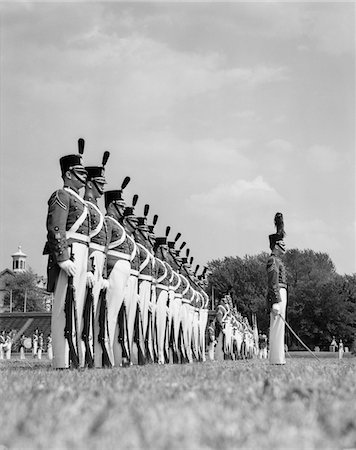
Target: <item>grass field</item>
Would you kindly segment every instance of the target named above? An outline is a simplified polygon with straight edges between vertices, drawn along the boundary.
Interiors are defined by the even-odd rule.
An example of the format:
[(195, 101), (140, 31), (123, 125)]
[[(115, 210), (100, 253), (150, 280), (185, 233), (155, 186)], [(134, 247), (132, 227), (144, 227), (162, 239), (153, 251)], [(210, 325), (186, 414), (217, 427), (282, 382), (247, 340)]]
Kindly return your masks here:
[(182, 449), (356, 449), (356, 357), (341, 360), (300, 358), (287, 359), (287, 366), (270, 366), (264, 361), (256, 360), (197, 363), (189, 365), (150, 366), (76, 371), (53, 371), (47, 362), (31, 362), (31, 366), (18, 360), (0, 362), (0, 392), (1, 406), (0, 449)]

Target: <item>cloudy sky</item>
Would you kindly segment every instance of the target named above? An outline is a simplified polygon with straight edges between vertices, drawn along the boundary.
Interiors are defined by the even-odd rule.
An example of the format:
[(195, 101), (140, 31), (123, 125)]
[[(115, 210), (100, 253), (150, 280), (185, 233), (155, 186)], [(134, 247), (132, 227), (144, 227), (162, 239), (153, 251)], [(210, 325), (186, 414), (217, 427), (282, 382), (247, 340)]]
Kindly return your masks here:
[(1, 217), (0, 270), (10, 266), (12, 253), (21, 245), (31, 267), (39, 274), (45, 274), (46, 259), (41, 255), (46, 235), (45, 224), (48, 198), (61, 184), (58, 160), (62, 155), (76, 152), (78, 137), (86, 139), (85, 164), (100, 164), (103, 151), (112, 151), (107, 167), (108, 189), (117, 189), (126, 175), (132, 177), (125, 196), (129, 202), (135, 192), (140, 196), (137, 211), (141, 215), (145, 203), (151, 204), (150, 217), (159, 214), (158, 235), (170, 224), (174, 236), (179, 230), (188, 244), (196, 263), (202, 264), (214, 258), (258, 253), (268, 249), (268, 234), (274, 231), (273, 218), (276, 211), (284, 212), (288, 247), (328, 252), (340, 273), (355, 273), (355, 7), (353, 3), (206, 3), (92, 2), (1, 3), (0, 125), (1, 139)]

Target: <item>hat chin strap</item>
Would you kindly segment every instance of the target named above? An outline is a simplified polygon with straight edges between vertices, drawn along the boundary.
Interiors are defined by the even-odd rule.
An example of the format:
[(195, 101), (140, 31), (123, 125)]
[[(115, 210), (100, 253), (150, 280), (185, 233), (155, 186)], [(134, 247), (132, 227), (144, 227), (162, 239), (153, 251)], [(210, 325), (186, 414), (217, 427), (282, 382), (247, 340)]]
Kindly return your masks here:
[(114, 207), (117, 212), (119, 217), (118, 219), (119, 223), (123, 224), (123, 216), (120, 211), (117, 205), (115, 204), (117, 203), (113, 203)]
[(104, 192), (104, 188), (100, 187), (97, 182), (98, 181), (92, 180), (91, 180), (94, 185), (95, 186), (97, 190), (100, 195), (103, 195)]
[(85, 184), (86, 181), (78, 175), (77, 174), (74, 169), (71, 169), (70, 171), (74, 176), (77, 180), (84, 184)]

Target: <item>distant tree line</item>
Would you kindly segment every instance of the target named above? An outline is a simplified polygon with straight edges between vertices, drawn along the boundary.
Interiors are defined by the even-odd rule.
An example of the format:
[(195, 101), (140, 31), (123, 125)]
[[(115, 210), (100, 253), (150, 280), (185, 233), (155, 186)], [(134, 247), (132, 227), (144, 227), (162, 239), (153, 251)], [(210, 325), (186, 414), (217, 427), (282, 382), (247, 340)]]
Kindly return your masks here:
[(37, 312), (46, 311), (46, 302), (48, 298), (44, 290), (37, 286), (37, 276), (31, 269), (27, 271), (16, 273), (12, 276), (8, 276), (5, 282), (6, 294), (4, 298), (4, 305), (9, 312), (10, 308), (10, 301), (12, 304), (12, 312), (23, 312), (25, 308), (27, 312)]
[[(356, 274), (342, 276), (336, 273), (335, 267), (329, 255), (311, 250), (303, 250), (291, 249), (283, 256), (287, 271), (288, 287), (288, 302), (286, 319), (292, 328), (305, 343), (312, 349), (316, 346), (326, 350), (329, 346), (333, 336), (343, 340), (345, 346), (350, 348), (354, 345), (356, 334)], [(267, 279), (266, 264), (269, 254), (263, 252), (255, 256), (235, 257), (229, 257), (219, 260), (213, 260), (208, 263), (209, 274), (209, 289), (215, 298), (215, 304), (228, 290), (232, 295), (233, 301), (241, 313), (251, 318), (251, 313), (256, 313), (258, 322), (259, 330), (266, 333), (269, 326), (269, 315), (266, 309), (266, 301)], [(294, 336), (287, 330), (287, 343), (291, 349), (302, 348)]]

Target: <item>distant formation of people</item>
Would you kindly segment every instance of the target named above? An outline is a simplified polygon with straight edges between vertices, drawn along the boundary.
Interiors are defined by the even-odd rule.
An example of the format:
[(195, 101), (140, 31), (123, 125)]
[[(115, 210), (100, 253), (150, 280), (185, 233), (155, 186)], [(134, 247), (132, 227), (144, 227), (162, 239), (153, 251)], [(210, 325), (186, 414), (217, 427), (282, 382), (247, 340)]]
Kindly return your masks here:
[(32, 356), (33, 358), (42, 359), (43, 354), (47, 349), (47, 357), (49, 360), (53, 360), (52, 343), (52, 339), (51, 334), (48, 335), (46, 341), (46, 347), (45, 344), (45, 340), (44, 333), (36, 329), (32, 335), (32, 337), (27, 337), (23, 332), (19, 339), (16, 338), (17, 332), (16, 330), (7, 331), (2, 329), (0, 332), (0, 360), (11, 360), (13, 349), (19, 353), (20, 360), (26, 360), (26, 351), (31, 350)]

